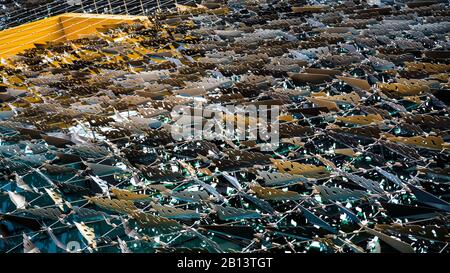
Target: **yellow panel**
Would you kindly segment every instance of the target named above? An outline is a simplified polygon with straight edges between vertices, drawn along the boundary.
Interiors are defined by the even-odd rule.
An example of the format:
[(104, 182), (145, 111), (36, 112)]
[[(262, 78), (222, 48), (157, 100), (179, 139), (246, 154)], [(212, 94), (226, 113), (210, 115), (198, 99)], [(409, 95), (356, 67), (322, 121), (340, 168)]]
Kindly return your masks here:
[(29, 48), (33, 48), (35, 43), (44, 43), (48, 41), (59, 39), (64, 41), (64, 31), (59, 23), (59, 17), (52, 17), (45, 19), (4, 30), (0, 32), (0, 57), (11, 56)]
[[(126, 23), (130, 24), (136, 21), (148, 21), (148, 18), (144, 16), (137, 16), (115, 15), (91, 14), (81, 14), (69, 13), (67, 14), (60, 15), (61, 19), (61, 23), (63, 28), (65, 32), (66, 39), (69, 40), (77, 39), (84, 35), (90, 34), (97, 33), (97, 28), (100, 28), (105, 25), (110, 25), (115, 24)], [(66, 20), (70, 18), (70, 21)]]
[(25, 24), (1, 31), (0, 32), (0, 58), (9, 57), (30, 48), (33, 48), (35, 43), (58, 42), (63, 42), (68, 40), (77, 39), (82, 35), (93, 34), (97, 33), (97, 28), (101, 28), (103, 25), (107, 25), (123, 23), (131, 23), (136, 21), (140, 21), (149, 24), (148, 18), (144, 16), (135, 16), (96, 14), (65, 13), (64, 14), (48, 18)]

